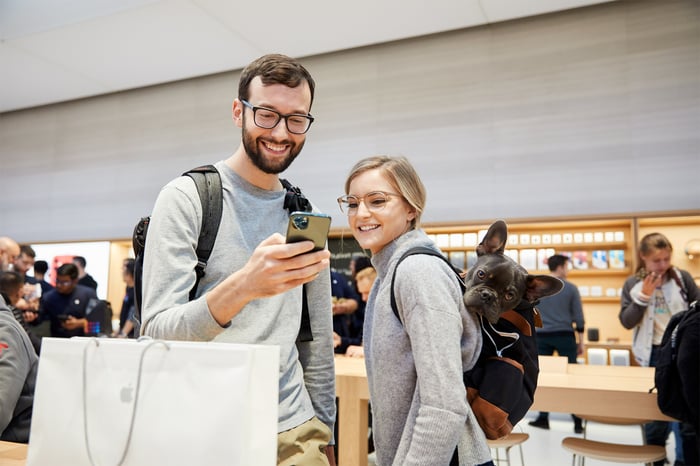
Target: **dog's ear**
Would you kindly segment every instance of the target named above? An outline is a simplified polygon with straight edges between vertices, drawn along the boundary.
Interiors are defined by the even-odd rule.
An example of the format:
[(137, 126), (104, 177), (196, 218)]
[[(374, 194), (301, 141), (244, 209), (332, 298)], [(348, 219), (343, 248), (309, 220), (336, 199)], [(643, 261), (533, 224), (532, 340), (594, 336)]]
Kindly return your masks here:
[(489, 228), (485, 236), (476, 249), (477, 255), (480, 256), (484, 254), (489, 254), (493, 253), (504, 254), (507, 237), (507, 224), (502, 220), (496, 220)]
[(527, 284), (525, 296), (525, 299), (531, 303), (543, 297), (550, 296), (558, 293), (564, 286), (563, 282), (558, 278), (547, 275), (527, 275)]

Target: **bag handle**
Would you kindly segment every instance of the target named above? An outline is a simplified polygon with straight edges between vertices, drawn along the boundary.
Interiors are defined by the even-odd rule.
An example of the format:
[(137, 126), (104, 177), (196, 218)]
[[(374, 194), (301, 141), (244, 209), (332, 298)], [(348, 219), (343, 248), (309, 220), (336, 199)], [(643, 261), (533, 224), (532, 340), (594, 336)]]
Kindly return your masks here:
[[(159, 344), (163, 345), (169, 352), (171, 346), (163, 340), (153, 340), (144, 348), (140, 355), (137, 376), (134, 401), (132, 409), (128, 433), (124, 448), (121, 457), (116, 466), (121, 466), (125, 460), (130, 444), (133, 431), (135, 416), (139, 398), (142, 369), (144, 358), (148, 350), (152, 347)], [(90, 464), (94, 466), (94, 461), (91, 453), (88, 435), (89, 429), (88, 430), (87, 407), (87, 356), (90, 344), (94, 342), (96, 347), (100, 347), (100, 342), (98, 338), (92, 338), (85, 347), (83, 351), (83, 367), (82, 376), (83, 398), (83, 418), (84, 424), (85, 444)]]

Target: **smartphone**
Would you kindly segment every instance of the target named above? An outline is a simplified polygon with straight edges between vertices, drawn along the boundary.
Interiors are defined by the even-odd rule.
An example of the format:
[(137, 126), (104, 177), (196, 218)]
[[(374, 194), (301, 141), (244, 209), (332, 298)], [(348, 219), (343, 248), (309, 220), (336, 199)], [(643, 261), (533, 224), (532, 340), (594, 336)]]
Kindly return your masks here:
[(294, 212), (290, 214), (286, 238), (286, 243), (291, 243), (308, 240), (314, 241), (314, 249), (311, 251), (316, 251), (324, 249), (326, 244), (331, 222), (331, 217), (325, 214), (308, 212)]
[(68, 320), (70, 316), (66, 314), (61, 314), (57, 315), (57, 317), (60, 321), (64, 321)]

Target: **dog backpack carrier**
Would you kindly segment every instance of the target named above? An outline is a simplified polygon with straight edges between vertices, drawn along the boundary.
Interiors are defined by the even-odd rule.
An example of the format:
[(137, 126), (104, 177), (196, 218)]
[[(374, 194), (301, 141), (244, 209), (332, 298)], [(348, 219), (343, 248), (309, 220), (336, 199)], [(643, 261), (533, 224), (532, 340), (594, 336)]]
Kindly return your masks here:
[[(189, 301), (195, 298), (200, 280), (205, 276), (207, 264), (215, 242), (219, 227), (223, 210), (223, 190), (220, 174), (214, 165), (205, 165), (189, 170), (181, 175), (190, 177), (195, 183), (202, 207), (203, 217), (196, 251), (198, 262), (195, 268), (196, 276), (195, 283), (189, 294)], [(134, 229), (132, 237), (132, 243), (135, 255), (134, 275), (135, 319), (140, 325), (142, 320), (143, 278), (143, 263), (150, 216), (140, 218)], [(286, 191), (284, 207), (289, 213), (296, 211), (311, 211), (310, 203), (297, 187), (292, 186), (286, 179), (279, 179)], [(304, 284), (303, 292), (301, 324), (298, 337), (299, 341), (309, 341), (313, 339), (311, 331), (306, 292), (306, 288)]]
[[(506, 436), (525, 415), (533, 403), (539, 370), (535, 328), (536, 316), (539, 317), (533, 303), (523, 299), (515, 309), (505, 312), (495, 325), (480, 316), (483, 340), (483, 344), (478, 360), (472, 369), (464, 373), (464, 381), (467, 399), (486, 437), (493, 440)], [(415, 247), (405, 252), (399, 259), (392, 275), (391, 288), (391, 307), (397, 319), (401, 322), (394, 294), (394, 283), (398, 266), (406, 257), (416, 254), (426, 254), (440, 258), (455, 272), (464, 295), (465, 289), (461, 271), (452, 265), (441, 253), (427, 247)]]

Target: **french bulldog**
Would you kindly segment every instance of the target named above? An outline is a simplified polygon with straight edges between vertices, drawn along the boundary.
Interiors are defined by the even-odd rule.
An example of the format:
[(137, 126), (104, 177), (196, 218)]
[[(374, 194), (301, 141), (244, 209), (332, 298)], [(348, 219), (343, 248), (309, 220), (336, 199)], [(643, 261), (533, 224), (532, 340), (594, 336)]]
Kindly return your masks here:
[(563, 287), (563, 282), (557, 278), (547, 275), (530, 275), (525, 268), (521, 266), (504, 253), (507, 237), (507, 226), (504, 221), (498, 220), (490, 226), (484, 238), (476, 248), (477, 258), (476, 264), (470, 268), (465, 277), (466, 290), (464, 296), (464, 302), (468, 310), (480, 314), (492, 324), (496, 324), (503, 313), (516, 307), (524, 300), (531, 304), (543, 297), (557, 294)]

